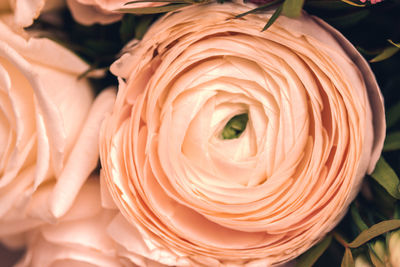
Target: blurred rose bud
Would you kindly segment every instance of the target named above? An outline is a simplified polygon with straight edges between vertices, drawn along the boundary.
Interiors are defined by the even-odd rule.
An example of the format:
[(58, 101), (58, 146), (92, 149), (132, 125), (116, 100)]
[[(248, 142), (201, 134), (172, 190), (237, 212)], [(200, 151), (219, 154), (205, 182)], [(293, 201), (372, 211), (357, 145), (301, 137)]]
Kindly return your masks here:
[(362, 255), (361, 255), (357, 257), (356, 258), (354, 262), (355, 266), (356, 267), (373, 267), (369, 261), (368, 260), (366, 256)]
[[(132, 242), (117, 230), (112, 236), (116, 240), (129, 245), (132, 252), (167, 265), (188, 266), (268, 266), (289, 261), (304, 252), (316, 243), (340, 221), (359, 189), (363, 176), (373, 170), (381, 152), (385, 131), (383, 101), (373, 74), (367, 63), (356, 50), (341, 34), (319, 19), (303, 14), (299, 19), (279, 18), (266, 32), (261, 30), (272, 13), (249, 15), (235, 19), (235, 15), (248, 11), (251, 7), (233, 3), (191, 6), (168, 14), (152, 25), (142, 40), (112, 65), (112, 72), (119, 77), (120, 87), (112, 114), (106, 119), (101, 131), (100, 155), (106, 183), (114, 200), (132, 231)], [(120, 226), (115, 221), (114, 229), (127, 229), (121, 219)]]
[(22, 36), (14, 32), (1, 20), (7, 17), (0, 17), (0, 87), (1, 91), (0, 114), (0, 237), (17, 234), (41, 224), (45, 221), (53, 221), (65, 214), (72, 204), (82, 185), (98, 163), (98, 132), (105, 112), (111, 109), (115, 96), (114, 90), (105, 90), (93, 103), (93, 95), (87, 80), (78, 78), (89, 66), (71, 52), (52, 41), (45, 39), (30, 38), (26, 33), (21, 31)]
[(149, 1), (149, 2), (136, 3), (128, 5), (124, 5), (130, 1), (124, 0), (116, 0), (112, 1), (98, 0), (67, 0), (68, 5), (70, 9), (75, 20), (82, 24), (87, 25), (91, 25), (95, 23), (106, 24), (112, 23), (117, 21), (121, 19), (123, 15), (115, 10), (123, 8), (131, 8), (150, 7), (164, 5), (167, 3), (153, 2)]
[(55, 225), (44, 225), (32, 231), (28, 235), (28, 244), (27, 251), (24, 258), (15, 267), (44, 267), (67, 266), (79, 266), (120, 267), (129, 265), (123, 265), (116, 254), (114, 242), (108, 237), (106, 229), (111, 220), (115, 216), (115, 212), (103, 209), (101, 206), (99, 185), (97, 177), (88, 180), (77, 197), (70, 211)]
[(0, 0), (0, 12), (8, 11), (7, 12), (13, 11), (14, 23), (21, 27), (27, 27), (32, 25), (33, 21), (38, 18), (41, 13), (47, 11), (57, 9), (65, 5), (63, 0), (34, 0), (36, 1), (30, 0)]
[(399, 230), (391, 233), (389, 237), (388, 247), (389, 255), (389, 260), (390, 264), (394, 267), (396, 267), (400, 266), (400, 230)]

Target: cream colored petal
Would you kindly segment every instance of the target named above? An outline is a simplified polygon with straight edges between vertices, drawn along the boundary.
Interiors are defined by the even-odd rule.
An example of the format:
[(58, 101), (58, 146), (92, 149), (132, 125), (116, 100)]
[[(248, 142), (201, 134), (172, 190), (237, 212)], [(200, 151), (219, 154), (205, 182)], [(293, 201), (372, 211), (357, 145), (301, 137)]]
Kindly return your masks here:
[[(97, 175), (94, 175), (89, 178), (81, 189), (77, 197), (75, 198), (73, 206), (71, 208), (62, 218), (63, 221), (69, 221), (82, 219), (89, 218), (97, 214), (102, 212), (100, 197), (100, 191), (98, 177)], [(85, 205), (81, 205), (78, 203), (85, 203)]]
[[(61, 140), (53, 140), (52, 137), (58, 127), (62, 127), (62, 133), (64, 136), (64, 157), (69, 154), (75, 142), (91, 104), (93, 98), (90, 86), (86, 80), (78, 80), (75, 75), (46, 68), (36, 65), (35, 68), (39, 77), (43, 84), (44, 90), (49, 101), (55, 105), (57, 109), (55, 110), (44, 110), (42, 104), (38, 103), (38, 109), (42, 111), (44, 121), (51, 149), (51, 153), (57, 153), (56, 149)], [(58, 125), (50, 118), (46, 118), (47, 113), (51, 114), (55, 113), (61, 117)], [(60, 168), (56, 167), (56, 175), (58, 176), (63, 166), (59, 164)], [(65, 157), (60, 159), (65, 161)]]
[(58, 108), (54, 104), (46, 93), (42, 82), (37, 74), (32, 71), (32, 65), (29, 63), (14, 50), (2, 43), (0, 45), (4, 48), (0, 50), (0, 56), (13, 63), (14, 66), (18, 66), (19, 73), (25, 78), (24, 81), (29, 82), (30, 86), (31, 86), (36, 97), (37, 102), (43, 113), (43, 117), (46, 122), (46, 125), (51, 126), (51, 128), (47, 128), (49, 141), (52, 148), (52, 155), (54, 167), (56, 172), (58, 172), (62, 169), (65, 144), (65, 132), (63, 132), (63, 127)]
[(82, 3), (78, 0), (67, 0), (67, 3), (75, 20), (84, 25), (91, 25), (97, 23), (103, 24), (107, 24), (115, 22), (121, 19), (123, 15), (119, 14), (113, 13), (109, 10), (104, 9), (100, 6), (96, 6), (93, 2), (92, 4), (88, 3), (89, 4)]
[[(64, 153), (69, 151), (77, 133), (79, 131), (80, 123), (83, 119), (91, 101), (91, 94), (90, 89), (86, 82), (76, 80), (76, 74), (68, 74), (71, 70), (74, 73), (80, 69), (85, 71), (86, 65), (74, 55), (65, 49), (46, 39), (31, 39), (27, 42), (25, 39), (11, 31), (6, 25), (0, 23), (0, 31), (11, 38), (4, 39), (7, 43), (17, 50), (14, 54), (7, 52), (8, 57), (15, 55), (9, 60), (14, 60), (14, 64), (18, 67), (18, 71), (13, 70), (13, 72), (26, 77), (24, 78), (18, 78), (19, 83), (23, 82), (31, 84), (23, 87), (27, 90), (32, 87), (31, 92), (37, 96), (36, 108), (40, 113), (40, 119), (38, 116), (37, 126), (40, 131), (38, 152), (41, 156), (49, 149), (42, 147), (47, 145), (43, 141), (44, 134), (51, 148), (51, 153), (53, 160), (53, 166), (56, 172), (59, 173), (63, 164)], [(36, 182), (36, 186), (43, 181), (46, 171), (46, 167), (42, 164), (49, 164), (43, 159), (47, 157), (40, 157), (40, 160), (42, 168), (38, 168), (38, 177)], [(35, 72), (31, 72), (33, 67), (22, 58), (16, 53), (20, 53), (32, 60), (38, 59), (46, 61), (46, 67), (43, 65), (34, 65)], [(66, 72), (62, 73), (56, 69), (49, 69), (48, 66), (59, 68)], [(71, 108), (76, 113), (71, 113), (67, 108)], [(74, 94), (78, 94), (81, 96), (75, 99)], [(27, 101), (33, 98), (25, 97)], [(17, 84), (13, 84), (13, 87), (17, 88)], [(40, 120), (44, 121), (40, 127)], [(61, 83), (64, 88), (59, 88)], [(29, 121), (34, 124), (34, 119)], [(78, 108), (72, 108), (75, 104)], [(44, 123), (46, 129), (42, 128)], [(28, 131), (22, 131), (28, 134)], [(16, 62), (15, 58), (19, 58)], [(46, 58), (50, 59), (48, 62)]]
[(54, 244), (47, 241), (39, 235), (32, 245), (33, 246), (28, 246), (28, 250), (26, 256), (16, 266), (44, 267), (57, 266), (113, 266), (117, 267), (120, 266), (119, 261), (114, 258), (102, 254), (97, 251), (80, 247), (72, 247), (62, 244)]
[[(341, 34), (335, 29), (317, 17), (313, 17), (314, 20), (333, 35), (336, 39), (344, 48), (350, 57), (358, 67), (362, 73), (366, 83), (368, 92), (368, 96), (373, 114), (373, 137), (366, 137), (370, 139), (373, 138), (373, 149), (368, 169), (368, 173), (372, 173), (376, 163), (380, 156), (386, 134), (385, 130), (386, 126), (383, 97), (379, 90), (379, 87), (375, 78), (375, 76), (372, 72), (367, 62), (359, 53), (353, 45)], [(369, 135), (371, 133), (367, 132), (365, 133)]]
[(29, 36), (26, 32), (19, 30), (18, 32), (13, 30), (15, 25), (8, 24), (4, 21), (10, 22), (6, 18), (8, 16), (0, 16), (0, 40), (3, 41), (32, 62), (38, 63), (41, 65), (60, 70), (64, 72), (71, 73), (79, 75), (86, 71), (89, 67), (85, 62), (80, 59), (77, 55), (58, 44), (46, 38), (29, 38)]
[(49, 140), (47, 139), (46, 128), (43, 117), (39, 111), (36, 115), (36, 119), (37, 141), (37, 146), (36, 175), (34, 183), (33, 190), (36, 190), (39, 185), (44, 182), (48, 175), (51, 175), (50, 166), (50, 151)]
[[(26, 255), (20, 262), (18, 266), (68, 266), (68, 264), (75, 266), (121, 266), (118, 258), (115, 254), (114, 243), (106, 233), (106, 227), (115, 215), (115, 211), (109, 211), (103, 210), (100, 206), (100, 194), (98, 177), (94, 177), (85, 183), (72, 208), (57, 224), (49, 225), (44, 225), (29, 233), (30, 238)], [(43, 194), (44, 198), (47, 194)]]
[(33, 1), (25, 0), (16, 0), (15, 3), (14, 14), (15, 12), (15, 20), (17, 24), (23, 27), (26, 27), (31, 25), (32, 24), (34, 19), (36, 19), (39, 15), (45, 4), (45, 0), (31, 0)]
[(34, 133), (34, 116), (32, 88), (28, 80), (24, 77), (19, 68), (21, 62), (26, 63), (13, 49), (3, 42), (0, 42), (0, 63), (2, 66), (3, 79), (6, 79), (3, 83), (2, 89), (5, 94), (2, 103), (2, 108), (11, 123), (11, 131), (15, 133), (15, 141), (11, 141), (13, 151), (8, 160), (8, 164), (5, 168), (4, 172), (4, 176), (0, 183), (1, 184), (5, 184), (10, 179), (6, 176), (14, 176), (24, 165), (29, 164), (28, 160), (29, 154), (31, 152), (33, 144), (32, 140)]
[(50, 201), (50, 209), (56, 218), (63, 216), (73, 203), (75, 197), (78, 193), (80, 188), (83, 184), (89, 175), (97, 165), (98, 157), (98, 133), (102, 122), (106, 113), (110, 112), (115, 100), (115, 93), (113, 89), (109, 89), (102, 92), (97, 98), (93, 104), (87, 118), (81, 133), (70, 155), (65, 167), (56, 184)]
[(107, 187), (105, 180), (103, 171), (100, 171), (100, 183), (101, 199), (101, 203), (103, 208), (108, 209), (117, 209), (117, 207)]
[(27, 168), (16, 175), (12, 177), (11, 181), (5, 186), (0, 189), (0, 203), (3, 203), (0, 206), (0, 217), (4, 217), (5, 221), (9, 216), (5, 214), (13, 207), (18, 207), (21, 203), (25, 202), (26, 198), (29, 198), (31, 193), (29, 188), (32, 184), (34, 180), (34, 169), (31, 165), (31, 167)]
[(43, 227), (41, 231), (44, 238), (47, 241), (54, 244), (61, 244), (69, 246), (73, 246), (92, 249), (100, 252), (106, 255), (114, 255), (114, 250), (113, 243), (110, 238), (106, 235), (105, 230), (106, 226), (109, 224), (115, 213), (116, 212), (107, 212), (105, 211), (85, 220), (66, 221), (62, 221), (57, 224)]
[(58, 8), (64, 5), (61, 0), (15, 0), (14, 8), (14, 12), (15, 20), (16, 24), (23, 27), (27, 27), (34, 23), (32, 22), (38, 18), (42, 11), (50, 10)]
[(181, 266), (188, 266), (188, 260), (175, 255), (170, 251), (149, 247), (143, 238), (142, 234), (125, 220), (121, 215), (117, 215), (110, 225), (107, 230), (111, 238), (121, 246), (117, 251), (120, 256), (129, 258), (132, 262), (139, 266), (152, 267), (164, 266), (166, 265), (170, 266), (174, 265)]

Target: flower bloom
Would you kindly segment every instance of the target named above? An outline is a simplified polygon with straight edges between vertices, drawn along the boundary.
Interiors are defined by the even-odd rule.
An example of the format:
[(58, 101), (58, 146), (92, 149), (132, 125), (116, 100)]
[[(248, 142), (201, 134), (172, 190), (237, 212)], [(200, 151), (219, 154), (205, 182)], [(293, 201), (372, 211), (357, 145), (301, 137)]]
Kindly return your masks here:
[[(320, 19), (304, 15), (298, 19), (280, 18), (265, 32), (260, 31), (271, 14), (253, 14), (237, 19), (233, 16), (249, 10), (249, 6), (232, 3), (221, 4), (198, 5), (167, 14), (150, 28), (141, 42), (131, 49), (111, 66), (113, 73), (119, 77), (120, 87), (112, 114), (106, 119), (101, 131), (100, 154), (105, 181), (116, 204), (135, 234), (134, 238), (143, 240), (140, 247), (131, 246), (130, 251), (167, 265), (188, 266), (268, 266), (289, 261), (308, 249), (317, 242), (338, 223), (358, 191), (363, 176), (373, 170), (382, 148), (385, 129), (383, 101), (375, 79), (367, 63), (343, 36)], [(125, 240), (129, 236), (116, 233), (113, 238), (127, 244), (139, 244)]]
[(30, 38), (27, 33), (21, 31), (21, 35), (13, 31), (1, 20), (7, 17), (0, 17), (0, 87), (1, 91), (0, 116), (0, 237), (16, 235), (43, 223), (44, 221), (53, 222), (67, 212), (85, 180), (97, 165), (98, 157), (98, 132), (105, 112), (111, 109), (116, 94), (108, 89), (93, 102), (93, 94), (87, 80), (77, 78), (89, 67), (70, 51), (47, 39)]
[(82, 188), (71, 209), (66, 215), (61, 218), (58, 224), (41, 226), (27, 234), (28, 244), (27, 251), (24, 258), (15, 266), (21, 267), (66, 266), (96, 266), (119, 267), (124, 266), (116, 254), (115, 248), (115, 244), (108, 236), (106, 230), (108, 225), (113, 219), (115, 212), (103, 209), (101, 206), (98, 177), (92, 177)]
[(112, 1), (102, 0), (67, 0), (67, 3), (70, 9), (75, 20), (82, 24), (87, 25), (91, 25), (95, 23), (106, 24), (112, 23), (117, 21), (122, 18), (123, 14), (116, 12), (116, 10), (126, 7), (127, 8), (151, 7), (156, 6), (163, 5), (166, 3), (147, 2), (124, 5), (130, 1), (124, 0), (116, 0)]
[(65, 5), (63, 0), (39, 0), (35, 1), (29, 0), (0, 0), (0, 12), (13, 10), (15, 23), (19, 26), (26, 27), (30, 26), (33, 23), (34, 19), (38, 18), (42, 11), (43, 12), (48, 11), (59, 8)]

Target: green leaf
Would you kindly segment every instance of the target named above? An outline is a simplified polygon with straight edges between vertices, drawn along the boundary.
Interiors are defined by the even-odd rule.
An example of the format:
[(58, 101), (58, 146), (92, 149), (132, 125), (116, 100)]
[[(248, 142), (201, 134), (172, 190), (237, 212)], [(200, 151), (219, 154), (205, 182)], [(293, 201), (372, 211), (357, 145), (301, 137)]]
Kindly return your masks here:
[(262, 30), (263, 31), (267, 30), (276, 20), (280, 15), (282, 11), (282, 5), (278, 7), (270, 18), (269, 20)]
[(135, 21), (135, 16), (131, 14), (125, 14), (122, 19), (120, 29), (120, 37), (123, 43), (125, 43), (134, 38), (135, 33), (134, 29)]
[(342, 260), (341, 267), (353, 267), (355, 266), (353, 257), (351, 251), (348, 247), (346, 247), (343, 259)]
[(368, 227), (365, 223), (361, 217), (357, 208), (354, 202), (353, 202), (350, 209), (351, 213), (351, 215), (357, 227), (360, 231), (364, 231), (364, 230), (368, 229)]
[(372, 239), (385, 233), (389, 231), (391, 231), (400, 228), (400, 220), (387, 220), (376, 224), (372, 226), (368, 229), (360, 233), (360, 234), (355, 240), (348, 244), (348, 246), (352, 248), (356, 248), (364, 244)]
[(365, 55), (372, 56), (376, 55), (380, 53), (380, 50), (368, 50), (359, 46), (356, 46), (357, 50), (361, 53)]
[(236, 15), (235, 18), (240, 18), (249, 14), (255, 13), (259, 11), (261, 11), (267, 9), (267, 8), (279, 3), (283, 1), (281, 0), (275, 0), (270, 2), (269, 2), (256, 8), (250, 10), (246, 12)]
[(293, 18), (299, 17), (301, 14), (302, 9), (304, 4), (304, 0), (285, 0), (283, 4), (282, 12), (285, 16)]
[(395, 219), (400, 219), (400, 205), (398, 204), (396, 204), (395, 207), (393, 217)]
[(306, 267), (313, 266), (320, 256), (324, 253), (331, 243), (332, 239), (332, 235), (328, 235), (321, 241), (317, 244), (315, 245), (299, 257), (296, 261), (296, 267)]
[(387, 47), (378, 55), (369, 61), (372, 62), (379, 62), (385, 60), (389, 58), (395, 54), (400, 50), (400, 48), (396, 46), (391, 46)]
[(141, 40), (146, 32), (150, 25), (153, 20), (154, 17), (152, 15), (148, 15), (148, 16), (142, 18), (136, 26), (135, 29), (135, 38), (139, 40)]
[(400, 131), (398, 131), (388, 134), (387, 135), (385, 141), (383, 150), (386, 151), (400, 150)]
[(354, 12), (348, 13), (344, 15), (331, 18), (328, 18), (327, 21), (337, 27), (349, 27), (354, 25), (358, 23), (362, 20), (366, 18), (370, 13), (370, 11), (366, 9), (362, 9), (364, 10), (359, 10)]
[(384, 159), (382, 156), (378, 161), (374, 171), (371, 175), (381, 186), (385, 188), (388, 193), (393, 197), (397, 199), (400, 199), (399, 185), (399, 179), (395, 172), (394, 171)]
[(110, 40), (102, 40), (92, 39), (88, 39), (81, 42), (83, 43), (83, 47), (88, 48), (97, 53), (106, 54), (110, 52), (111, 51), (118, 51), (119, 48), (117, 43), (113, 42)]
[(393, 126), (399, 121), (400, 121), (400, 102), (398, 103), (392, 107), (387, 111), (386, 116), (387, 128), (389, 128)]
[(133, 8), (125, 8), (117, 9), (116, 11), (124, 13), (141, 14), (152, 14), (168, 12), (176, 10), (192, 4), (184, 3), (180, 3), (182, 4), (171, 4), (163, 6), (153, 7)]
[(304, 0), (285, 0), (283, 4), (283, 7), (282, 11), (285, 16), (293, 18), (299, 17), (301, 14), (302, 9), (304, 4)]

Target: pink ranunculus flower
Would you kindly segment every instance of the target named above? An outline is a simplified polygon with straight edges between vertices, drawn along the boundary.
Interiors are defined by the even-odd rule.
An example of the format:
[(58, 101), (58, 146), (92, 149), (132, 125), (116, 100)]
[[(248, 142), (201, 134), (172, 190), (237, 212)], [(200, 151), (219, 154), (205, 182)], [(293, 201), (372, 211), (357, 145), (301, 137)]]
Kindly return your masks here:
[[(0, 137), (0, 238), (24, 232), (45, 222), (54, 222), (68, 211), (82, 185), (98, 163), (98, 132), (105, 112), (111, 110), (115, 97), (114, 90), (107, 90), (98, 96), (94, 102), (92, 91), (87, 80), (78, 78), (89, 66), (67, 49), (48, 39), (31, 38), (26, 32), (14, 32), (4, 21), (7, 17), (1, 16), (0, 21)], [(50, 188), (52, 193), (43, 199), (42, 190)]]
[[(351, 44), (337, 31), (318, 18), (303, 14), (298, 20), (281, 16), (267, 31), (260, 32), (273, 11), (263, 14), (253, 14), (237, 19), (233, 17), (254, 7), (236, 3), (213, 3), (188, 7), (168, 14), (152, 25), (142, 40), (111, 66), (112, 72), (119, 77), (120, 87), (112, 114), (106, 118), (101, 130), (100, 155), (105, 182), (115, 203), (124, 218), (114, 221), (112, 237), (135, 254), (170, 266), (268, 266), (288, 262), (314, 245), (341, 220), (358, 191), (364, 174), (372, 172), (381, 152), (385, 131), (383, 99), (373, 74), (368, 64)], [(122, 229), (131, 229), (131, 234), (121, 234)]]
[(7, 12), (13, 11), (15, 24), (21, 27), (27, 27), (32, 25), (33, 21), (38, 18), (41, 13), (47, 11), (57, 9), (65, 5), (64, 0), (0, 0), (0, 12), (9, 11)]
[[(371, 4), (375, 4), (384, 1), (382, 0), (369, 0)], [(367, 0), (359, 0), (363, 3), (367, 2)]]
[(106, 24), (112, 23), (117, 21), (121, 19), (123, 15), (115, 10), (117, 10), (126, 7), (136, 8), (143, 7), (150, 7), (164, 5), (167, 3), (148, 2), (136, 3), (125, 6), (125, 4), (130, 1), (124, 0), (116, 0), (112, 1), (104, 0), (67, 0), (68, 5), (70, 9), (75, 20), (82, 24), (87, 25), (91, 25), (95, 23)]
[[(99, 184), (98, 177), (93, 176), (86, 182), (68, 213), (62, 217), (58, 223), (53, 225), (47, 224), (41, 226), (33, 230), (27, 234), (28, 244), (26, 253), (24, 258), (20, 260), (16, 267), (44, 267), (67, 266), (88, 266), (109, 267), (134, 266), (116, 254), (116, 245), (107, 233), (107, 228), (115, 215), (115, 211), (106, 210), (101, 207)], [(42, 192), (44, 194), (50, 194), (51, 190)]]

